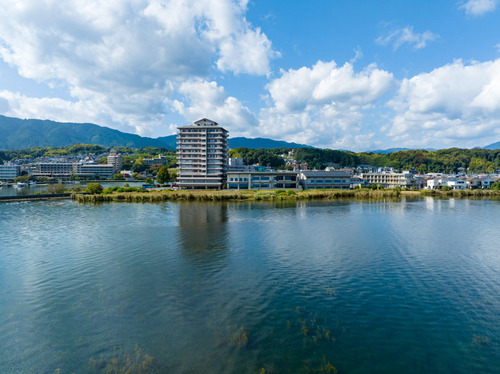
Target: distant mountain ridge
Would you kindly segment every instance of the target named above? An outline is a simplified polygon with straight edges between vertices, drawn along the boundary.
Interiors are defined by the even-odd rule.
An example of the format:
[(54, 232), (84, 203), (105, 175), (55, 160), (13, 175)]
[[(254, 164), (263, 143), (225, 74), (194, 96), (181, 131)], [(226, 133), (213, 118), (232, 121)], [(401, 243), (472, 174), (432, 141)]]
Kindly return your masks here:
[[(417, 148), (388, 148), (390, 149), (380, 150), (372, 150), (364, 152), (366, 153), (371, 153), (384, 154), (388, 154), (403, 151), (417, 150)], [(437, 149), (430, 148), (426, 148), (424, 150), (430, 151), (434, 151)]]
[[(89, 123), (64, 123), (47, 120), (31, 119), (19, 119), (0, 115), (0, 150), (10, 150), (44, 146), (57, 147), (63, 147), (78, 144), (94, 144), (106, 147), (113, 147), (124, 146), (134, 148), (151, 147), (161, 147), (174, 150), (177, 146), (177, 135), (172, 135), (156, 138), (143, 137), (135, 134), (131, 134), (112, 129), (107, 127)], [(314, 148), (310, 146), (265, 138), (254, 138), (236, 137), (229, 139), (229, 148), (236, 148), (241, 147), (252, 148)]]
[(106, 147), (120, 146), (135, 147), (145, 147), (149, 146), (160, 147), (164, 147), (163, 143), (155, 139), (144, 137), (138, 135), (125, 133), (120, 131), (97, 125), (88, 123), (62, 123), (48, 120), (28, 119), (20, 119), (8, 117), (0, 115), (0, 149), (7, 150), (46, 146), (55, 147), (59, 147), (70, 146), (78, 143), (87, 144), (94, 144)]
[(277, 148), (314, 148), (314, 147), (307, 145), (290, 142), (283, 141), (279, 141), (266, 138), (254, 138), (236, 137), (234, 138), (229, 138), (229, 147), (232, 148), (246, 147), (247, 148), (264, 148), (268, 149)]
[(500, 149), (500, 140), (499, 142), (493, 143), (482, 148), (484, 149), (493, 150)]
[[(229, 137), (228, 142), (231, 149), (243, 147), (248, 148), (254, 149), (263, 148), (267, 149), (280, 148), (314, 148), (314, 147), (307, 145), (290, 142), (282, 141), (275, 140), (266, 138), (257, 138), (235, 137), (233, 138)], [(160, 141), (165, 144), (164, 146), (170, 149), (176, 149), (177, 135), (170, 135), (170, 136), (160, 137), (156, 139)]]

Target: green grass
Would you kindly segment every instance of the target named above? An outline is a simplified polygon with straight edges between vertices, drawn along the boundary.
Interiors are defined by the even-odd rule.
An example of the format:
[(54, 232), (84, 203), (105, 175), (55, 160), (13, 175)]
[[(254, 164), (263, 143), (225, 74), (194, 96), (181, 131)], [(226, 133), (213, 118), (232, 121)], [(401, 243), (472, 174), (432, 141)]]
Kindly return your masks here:
[(363, 199), (382, 198), (390, 197), (395, 198), (400, 196), (399, 190), (369, 190), (361, 189), (359, 190), (308, 190), (304, 191), (286, 190), (199, 190), (171, 191), (152, 191), (148, 193), (120, 190), (111, 191), (107, 189), (103, 194), (95, 195), (75, 194), (71, 196), (76, 201), (84, 203), (93, 203), (119, 201), (124, 202), (151, 202), (174, 201), (211, 201), (215, 202), (219, 201), (273, 201), (296, 200), (331, 200), (345, 198), (359, 198)]
[(466, 190), (450, 190), (446, 191), (436, 190), (421, 190), (420, 193), (421, 196), (426, 196), (447, 197), (460, 198), (475, 197), (479, 198), (486, 197), (500, 197), (500, 190), (470, 190)]

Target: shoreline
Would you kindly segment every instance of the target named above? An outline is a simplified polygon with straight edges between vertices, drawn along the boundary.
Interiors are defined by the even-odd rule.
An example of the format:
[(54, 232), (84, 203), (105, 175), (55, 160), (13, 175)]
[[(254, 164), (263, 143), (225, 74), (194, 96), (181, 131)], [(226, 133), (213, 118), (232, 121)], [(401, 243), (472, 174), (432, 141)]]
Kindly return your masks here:
[(125, 202), (133, 203), (138, 202), (193, 201), (221, 202), (226, 201), (288, 201), (353, 199), (364, 200), (409, 197), (459, 198), (491, 198), (500, 199), (500, 191), (494, 190), (459, 190), (443, 191), (435, 190), (401, 191), (397, 189), (378, 190), (364, 189), (354, 190), (194, 190), (127, 192), (116, 192), (108, 194), (99, 194), (95, 195), (75, 193), (27, 195), (21, 196), (0, 196), (0, 202), (29, 201), (63, 199), (71, 199), (80, 203)]
[(192, 190), (170, 191), (130, 192), (116, 192), (108, 194), (92, 195), (72, 194), (70, 199), (83, 203), (120, 202), (153, 202), (176, 201), (209, 201), (213, 202), (232, 201), (294, 201), (307, 200), (372, 199), (383, 199), (387, 198), (396, 199), (402, 197), (424, 197), (428, 196), (446, 198), (477, 198), (500, 197), (500, 191), (493, 190), (431, 191), (401, 191), (397, 189), (383, 190), (358, 189), (354, 190), (240, 190)]

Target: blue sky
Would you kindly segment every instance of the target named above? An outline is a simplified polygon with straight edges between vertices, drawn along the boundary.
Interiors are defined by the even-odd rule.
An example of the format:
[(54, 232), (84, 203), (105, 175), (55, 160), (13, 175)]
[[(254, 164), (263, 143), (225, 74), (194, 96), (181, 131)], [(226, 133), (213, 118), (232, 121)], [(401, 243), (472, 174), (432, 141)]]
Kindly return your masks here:
[(359, 151), (392, 147), (435, 148), (484, 146), (500, 140), (500, 0), (310, 1), (150, 0), (106, 1), (0, 0), (0, 114), (22, 118), (36, 118), (70, 122), (90, 122), (128, 132), (155, 137), (174, 134), (177, 127), (205, 117), (215, 120), (229, 130), (231, 136), (264, 137), (310, 144), (319, 147)]

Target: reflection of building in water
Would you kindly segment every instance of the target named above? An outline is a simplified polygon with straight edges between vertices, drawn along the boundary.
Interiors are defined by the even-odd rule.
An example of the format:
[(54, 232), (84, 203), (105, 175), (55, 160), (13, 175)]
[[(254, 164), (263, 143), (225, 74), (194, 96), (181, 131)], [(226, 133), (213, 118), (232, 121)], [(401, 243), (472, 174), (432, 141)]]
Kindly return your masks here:
[(217, 204), (201, 203), (183, 202), (179, 204), (179, 215), (180, 235), (183, 251), (188, 256), (193, 260), (200, 264), (206, 264), (219, 260), (227, 254), (228, 244), (228, 231), (227, 227), (228, 215), (227, 205), (218, 203)]

